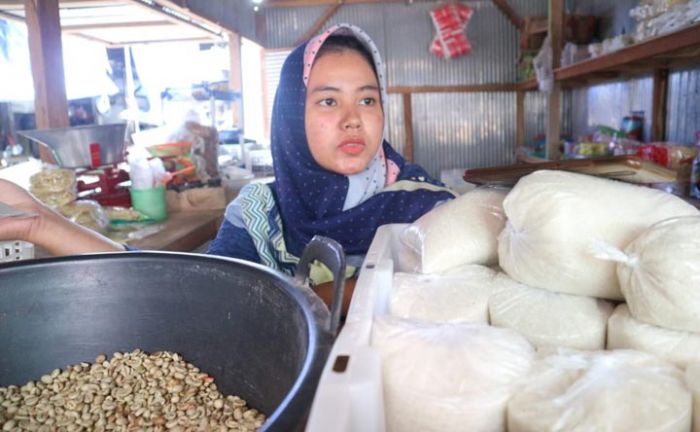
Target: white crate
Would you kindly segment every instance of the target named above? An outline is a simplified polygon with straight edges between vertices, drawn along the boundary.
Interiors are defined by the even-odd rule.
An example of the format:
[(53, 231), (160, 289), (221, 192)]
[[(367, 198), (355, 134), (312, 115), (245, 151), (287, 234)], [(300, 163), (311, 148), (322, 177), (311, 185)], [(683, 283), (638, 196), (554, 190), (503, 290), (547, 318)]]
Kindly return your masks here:
[(8, 262), (26, 259), (30, 259), (34, 257), (34, 246), (32, 243), (21, 241), (13, 241), (7, 242), (0, 242), (0, 262)]
[(370, 338), (374, 316), (386, 314), (388, 310), (388, 302), (394, 271), (408, 271), (411, 266), (406, 257), (401, 255), (402, 248), (399, 241), (399, 233), (407, 224), (390, 224), (379, 228), (371, 244), (358, 279), (345, 323), (333, 346), (319, 383), (306, 427), (306, 432), (385, 432), (385, 423), (380, 360), (378, 351), (372, 347)]

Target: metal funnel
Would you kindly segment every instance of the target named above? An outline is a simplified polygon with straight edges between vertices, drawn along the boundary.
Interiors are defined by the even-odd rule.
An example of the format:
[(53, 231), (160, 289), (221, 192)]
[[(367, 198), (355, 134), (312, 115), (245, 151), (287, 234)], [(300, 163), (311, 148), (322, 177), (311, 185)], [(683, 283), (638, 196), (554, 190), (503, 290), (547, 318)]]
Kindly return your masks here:
[[(121, 124), (91, 125), (65, 128), (42, 129), (23, 131), (17, 131), (17, 133), (37, 143), (48, 151), (41, 154), (48, 154), (53, 158), (52, 162), (63, 168), (87, 168), (118, 163), (124, 160), (126, 146), (125, 141), (126, 123)], [(92, 146), (99, 143), (99, 146)]]

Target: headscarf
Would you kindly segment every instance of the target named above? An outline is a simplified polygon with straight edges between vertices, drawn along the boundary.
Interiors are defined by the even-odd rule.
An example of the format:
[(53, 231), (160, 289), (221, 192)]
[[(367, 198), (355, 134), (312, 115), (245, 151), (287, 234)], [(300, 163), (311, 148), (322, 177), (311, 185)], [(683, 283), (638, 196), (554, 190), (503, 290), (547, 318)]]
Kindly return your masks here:
[(384, 67), (377, 48), (367, 34), (357, 27), (345, 23), (330, 28), (320, 35), (294, 50), (287, 58), (283, 66), (273, 108), (271, 128), (271, 146), (275, 179), (269, 189), (274, 197), (274, 204), (259, 205), (268, 191), (258, 186), (242, 190), (242, 194), (257, 194), (257, 198), (243, 199), (243, 218), (264, 263), (277, 268), (269, 257), (275, 256), (277, 262), (284, 261), (284, 255), (290, 253), (298, 258), (307, 243), (317, 234), (332, 238), (342, 245), (346, 254), (365, 254), (378, 227), (385, 224), (412, 222), (430, 210), (438, 203), (455, 197), (455, 194), (430, 177), (421, 167), (408, 163), (383, 139), (378, 152), (364, 171), (350, 176), (330, 172), (319, 165), (314, 159), (309, 148), (305, 131), (305, 114), (306, 86), (316, 53), (328, 36), (335, 34), (353, 35), (366, 47), (374, 60), (383, 106), (387, 101)]

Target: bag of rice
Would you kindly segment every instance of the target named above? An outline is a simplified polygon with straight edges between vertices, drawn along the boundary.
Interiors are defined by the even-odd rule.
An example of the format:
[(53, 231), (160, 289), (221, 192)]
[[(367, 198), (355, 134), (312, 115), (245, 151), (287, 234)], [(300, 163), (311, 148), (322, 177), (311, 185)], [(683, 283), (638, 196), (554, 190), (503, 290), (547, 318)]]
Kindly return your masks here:
[(684, 368), (688, 364), (694, 362), (700, 362), (700, 333), (667, 329), (639, 321), (631, 315), (627, 305), (621, 304), (615, 310), (608, 322), (608, 328), (607, 349), (633, 349), (650, 353)]
[(468, 265), (449, 270), (443, 273), (426, 275), (406, 273), (395, 273), (393, 279), (393, 286), (390, 294), (389, 305), (390, 314), (397, 317), (429, 322), (489, 322), (488, 303), (492, 290), (491, 285), (495, 272), (487, 267), (476, 265)]
[(499, 264), (510, 277), (524, 284), (559, 292), (621, 300), (622, 294), (615, 270), (615, 263), (595, 258), (591, 250), (595, 242), (602, 241), (619, 248), (624, 248), (643, 231), (655, 223), (671, 217), (700, 214), (696, 208), (677, 197), (658, 190), (570, 172), (542, 170), (523, 177), (508, 195), (503, 204), (508, 223), (499, 237)]
[(492, 324), (496, 326), (510, 328), (523, 334), (536, 348), (549, 347), (565, 347), (586, 350), (604, 349), (607, 322), (613, 310), (612, 303), (595, 298), (553, 292), (520, 284), (501, 272), (494, 280), (492, 296), (489, 301), (489, 310)]
[(435, 273), (466, 264), (479, 264), (488, 265), (497, 263), (497, 238), (505, 223), (505, 217), (503, 213), (502, 203), (507, 193), (507, 189), (488, 187), (473, 190), (435, 208), (408, 226), (401, 235), (401, 241), (418, 256), (419, 263), (417, 271), (423, 273)]
[(508, 431), (513, 432), (569, 431), (631, 431), (686, 432), (691, 428), (692, 398), (683, 381), (682, 372), (672, 365), (649, 354), (627, 350), (588, 352), (561, 351), (537, 360), (526, 383), (512, 398), (508, 404)]
[(624, 251), (627, 258), (618, 263), (617, 270), (622, 290), (632, 315), (638, 320), (670, 329), (700, 332), (700, 217), (682, 217), (660, 222), (647, 230), (633, 241)]
[(450, 324), (429, 324), (409, 321), (383, 315), (374, 320), (372, 346), (378, 349), (381, 357), (386, 421), (388, 432), (505, 431), (505, 407), (520, 381), (528, 372), (535, 352), (523, 337), (511, 330), (470, 323)]

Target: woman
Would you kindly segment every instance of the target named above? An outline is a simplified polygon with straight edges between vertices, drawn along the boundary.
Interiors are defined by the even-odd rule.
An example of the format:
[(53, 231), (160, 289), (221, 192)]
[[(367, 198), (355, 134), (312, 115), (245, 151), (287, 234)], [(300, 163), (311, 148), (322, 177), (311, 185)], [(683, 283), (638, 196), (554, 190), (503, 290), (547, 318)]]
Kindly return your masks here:
[(239, 197), (227, 208), (225, 222), (208, 252), (261, 262), (273, 268), (288, 272), (292, 271), (304, 246), (316, 233), (338, 240), (350, 257), (349, 262), (359, 264), (352, 256), (361, 256), (366, 252), (378, 226), (389, 223), (412, 222), (440, 202), (452, 198), (453, 194), (430, 178), (422, 168), (408, 164), (383, 140), (384, 128), (383, 103), (386, 99), (383, 66), (372, 40), (356, 26), (342, 25), (333, 27), (290, 54), (283, 67), (273, 110), (271, 139), (276, 182), (270, 186), (255, 184), (244, 188)]
[[(359, 265), (378, 227), (383, 224), (412, 222), (438, 204), (455, 196), (416, 165), (408, 164), (384, 140), (384, 116), (383, 105), (386, 101), (384, 68), (375, 45), (363, 30), (346, 24), (333, 27), (292, 52), (283, 67), (273, 109), (271, 143), (276, 182), (269, 185), (253, 184), (244, 188), (238, 198), (227, 207), (223, 224), (208, 252), (262, 263), (275, 269), (291, 274), (304, 246), (316, 234), (333, 238), (344, 247), (349, 264)], [(26, 195), (6, 184), (0, 184), (0, 201), (40, 214), (38, 218), (15, 221), (0, 221), (0, 239), (16, 238), (38, 243), (58, 255), (83, 252), (124, 250), (121, 246), (91, 232), (70, 225)], [(316, 275), (315, 282), (324, 282), (323, 275)]]

